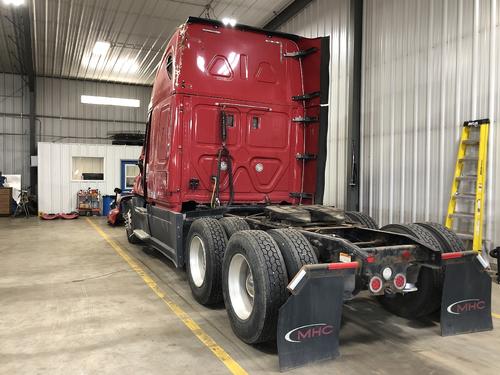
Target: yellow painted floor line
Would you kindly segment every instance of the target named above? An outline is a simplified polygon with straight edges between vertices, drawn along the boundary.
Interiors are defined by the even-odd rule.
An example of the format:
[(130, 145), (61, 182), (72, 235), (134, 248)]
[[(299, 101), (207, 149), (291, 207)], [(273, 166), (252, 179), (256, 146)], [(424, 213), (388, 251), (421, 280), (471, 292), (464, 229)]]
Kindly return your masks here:
[(494, 313), (492, 313), (492, 316), (495, 318), (500, 319), (500, 314)]
[(136, 261), (100, 228), (90, 219), (86, 218), (87, 221), (115, 251), (119, 255), (125, 260), (128, 264), (143, 280), (150, 288), (171, 310), (184, 324), (230, 371), (232, 374), (239, 375), (248, 374), (238, 363), (203, 330), (182, 308), (172, 301), (150, 276), (142, 269)]

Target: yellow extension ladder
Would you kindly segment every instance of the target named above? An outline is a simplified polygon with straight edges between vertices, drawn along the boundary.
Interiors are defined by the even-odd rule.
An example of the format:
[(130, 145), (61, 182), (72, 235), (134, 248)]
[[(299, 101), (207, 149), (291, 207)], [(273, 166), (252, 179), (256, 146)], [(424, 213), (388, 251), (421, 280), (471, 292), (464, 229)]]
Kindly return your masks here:
[[(473, 221), (472, 233), (468, 232), (462, 234), (460, 229), (457, 234), (462, 239), (468, 241), (472, 241), (472, 249), (477, 252), (481, 252), (482, 248), (482, 243), (483, 221), (487, 158), (488, 136), (490, 122), (488, 118), (479, 120), (469, 121), (464, 122), (460, 142), (448, 210), (445, 226), (451, 230), (455, 219), (467, 221)], [(474, 202), (474, 211), (466, 210), (462, 209), (457, 211), (457, 202), (466, 207)], [(463, 190), (469, 186), (469, 191)]]

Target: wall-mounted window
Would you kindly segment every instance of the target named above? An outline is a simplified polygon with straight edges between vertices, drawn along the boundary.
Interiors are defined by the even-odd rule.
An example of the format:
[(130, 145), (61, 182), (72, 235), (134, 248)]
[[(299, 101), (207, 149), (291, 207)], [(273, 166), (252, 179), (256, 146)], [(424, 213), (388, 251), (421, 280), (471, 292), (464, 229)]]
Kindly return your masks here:
[(130, 191), (133, 187), (137, 176), (140, 172), (139, 168), (137, 164), (137, 160), (121, 160), (121, 189), (124, 191)]
[(72, 157), (72, 179), (77, 181), (82, 180), (89, 181), (87, 180), (100, 181), (104, 180), (104, 157)]
[(170, 80), (172, 79), (173, 69), (173, 58), (172, 54), (170, 54), (167, 56), (166, 63), (166, 69), (168, 76)]

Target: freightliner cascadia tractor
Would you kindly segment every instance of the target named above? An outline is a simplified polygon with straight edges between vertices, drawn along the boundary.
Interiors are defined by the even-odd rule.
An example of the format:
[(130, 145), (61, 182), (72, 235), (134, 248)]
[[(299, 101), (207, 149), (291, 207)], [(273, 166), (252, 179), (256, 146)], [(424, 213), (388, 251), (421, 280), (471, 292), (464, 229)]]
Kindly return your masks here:
[(228, 28), (218, 21), (190, 18), (175, 33), (168, 44), (155, 78), (143, 150), (139, 160), (140, 174), (136, 181), (133, 196), (124, 202), (124, 215), (128, 240), (133, 243), (141, 242), (162, 252), (179, 268), (185, 267), (194, 299), (205, 306), (224, 303), (233, 332), (249, 345), (276, 339), (281, 370), (338, 355), (338, 338), (343, 304), (361, 292), (374, 295), (387, 310), (412, 320), (441, 310), (442, 335), (448, 335), (492, 329), (491, 314), (491, 280), (485, 271), (487, 265), (480, 255), (467, 250), (454, 233), (437, 223), (395, 224), (380, 228), (372, 218), (360, 212), (348, 212), (322, 204), (327, 149), (329, 60), (328, 38), (312, 39), (240, 25)]

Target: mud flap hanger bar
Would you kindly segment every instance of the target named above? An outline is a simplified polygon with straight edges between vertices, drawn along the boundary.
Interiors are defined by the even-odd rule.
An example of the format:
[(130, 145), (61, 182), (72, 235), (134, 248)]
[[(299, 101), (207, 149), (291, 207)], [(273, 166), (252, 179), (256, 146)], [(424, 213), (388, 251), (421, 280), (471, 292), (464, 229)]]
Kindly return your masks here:
[(473, 251), (442, 254), (442, 260), (445, 272), (445, 276), (441, 304), (441, 335), (445, 336), (484, 331), (493, 329), (491, 311), (491, 278), (487, 272), (488, 264), (482, 256)]
[(309, 265), (303, 266), (289, 284), (287, 289), (292, 293), (280, 310), (277, 331), (277, 341), (280, 371), (282, 371), (305, 365), (317, 361), (336, 358), (339, 354), (339, 335), (344, 293), (344, 283), (347, 277), (353, 277), (359, 265), (358, 261), (347, 263), (334, 263)]

